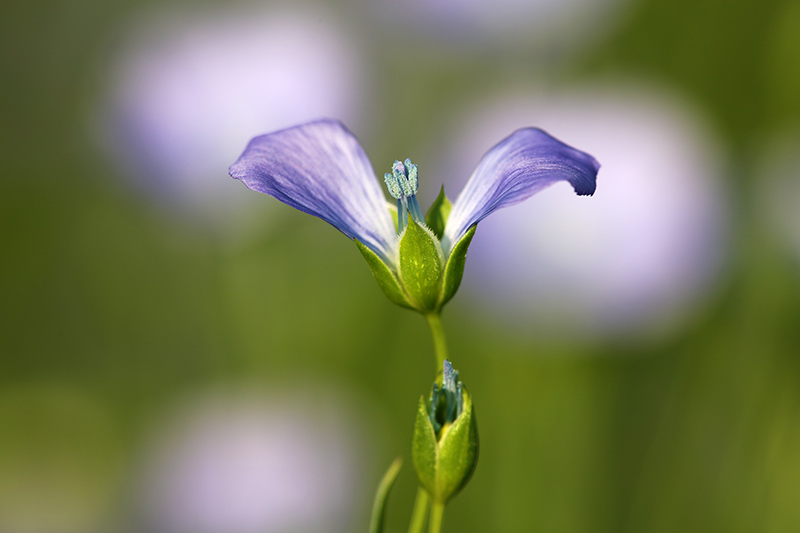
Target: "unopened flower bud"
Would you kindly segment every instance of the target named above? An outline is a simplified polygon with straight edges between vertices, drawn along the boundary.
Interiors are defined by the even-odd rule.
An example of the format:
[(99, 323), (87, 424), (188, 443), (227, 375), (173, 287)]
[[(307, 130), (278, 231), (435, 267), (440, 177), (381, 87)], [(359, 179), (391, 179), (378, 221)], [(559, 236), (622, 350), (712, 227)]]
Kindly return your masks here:
[(444, 504), (467, 484), (476, 466), (479, 449), (477, 427), (471, 398), (458, 379), (458, 372), (454, 371), (449, 361), (445, 360), (441, 387), (435, 382), (431, 398), (426, 402), (421, 396), (416, 419), (412, 447), (413, 461), (420, 483), (435, 501)]

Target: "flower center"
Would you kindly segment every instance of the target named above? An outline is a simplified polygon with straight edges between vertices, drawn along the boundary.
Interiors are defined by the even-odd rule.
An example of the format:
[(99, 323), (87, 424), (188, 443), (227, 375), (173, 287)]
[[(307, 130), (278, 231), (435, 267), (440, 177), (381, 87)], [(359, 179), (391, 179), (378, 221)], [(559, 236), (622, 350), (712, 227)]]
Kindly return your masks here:
[(411, 163), (410, 159), (406, 159), (404, 163), (396, 160), (393, 165), (391, 173), (385, 173), (384, 178), (389, 192), (397, 201), (398, 233), (401, 233), (405, 228), (408, 222), (408, 214), (410, 213), (414, 220), (420, 224), (424, 224), (424, 217), (416, 197), (416, 193), (418, 189), (418, 172), (417, 165)]

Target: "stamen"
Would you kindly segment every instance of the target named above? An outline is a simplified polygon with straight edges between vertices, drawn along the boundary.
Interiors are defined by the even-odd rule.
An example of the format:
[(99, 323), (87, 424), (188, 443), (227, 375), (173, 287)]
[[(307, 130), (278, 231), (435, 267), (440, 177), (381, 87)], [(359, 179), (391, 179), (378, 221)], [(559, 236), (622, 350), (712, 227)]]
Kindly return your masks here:
[(458, 389), (457, 384), (458, 372), (454, 370), (450, 362), (445, 359), (443, 371), (443, 390), (445, 394), (447, 404), (446, 408), (445, 417), (445, 422), (453, 422), (461, 412), (458, 410), (459, 402), (456, 396)]
[(453, 369), (452, 365), (449, 360), (445, 360), (443, 366), (443, 388), (451, 392), (455, 392), (456, 388), (456, 383), (458, 372)]
[(404, 196), (410, 196), (413, 194), (409, 185), (407, 177), (405, 173), (405, 168), (403, 164), (399, 161), (395, 161), (392, 171), (394, 176), (395, 180), (402, 189)]
[(408, 199), (409, 210), (415, 220), (419, 223), (424, 223), (424, 218), (420, 206), (417, 200), (415, 195), (411, 195)]
[(437, 436), (442, 428), (446, 425), (454, 423), (456, 419), (460, 416), (463, 410), (464, 403), (463, 398), (463, 384), (458, 379), (459, 371), (455, 371), (449, 361), (445, 359), (443, 367), (443, 381), (441, 387), (434, 383), (430, 401), (428, 414)]
[(393, 174), (397, 177), (405, 177), (406, 173), (405, 167), (402, 162), (398, 161), (400, 160), (395, 160), (392, 169)]
[(398, 200), (398, 232), (401, 233), (405, 228), (408, 222), (409, 212), (416, 222), (420, 224), (424, 224), (424, 216), (417, 200), (415, 196), (418, 189), (418, 172), (417, 165), (411, 163), (410, 159), (406, 159), (404, 162), (397, 160), (393, 164), (391, 173), (385, 173), (384, 179), (391, 196)]
[(411, 163), (410, 159), (407, 158), (404, 163), (405, 170), (408, 177), (409, 186), (411, 190), (411, 194), (415, 195), (418, 189), (418, 170), (417, 165)]
[(391, 196), (399, 200), (402, 195), (402, 191), (397, 181), (393, 175), (389, 173), (385, 173), (384, 178), (388, 189)]
[(402, 232), (406, 227), (408, 223), (408, 206), (406, 197), (402, 197), (397, 200), (398, 226), (398, 234)]

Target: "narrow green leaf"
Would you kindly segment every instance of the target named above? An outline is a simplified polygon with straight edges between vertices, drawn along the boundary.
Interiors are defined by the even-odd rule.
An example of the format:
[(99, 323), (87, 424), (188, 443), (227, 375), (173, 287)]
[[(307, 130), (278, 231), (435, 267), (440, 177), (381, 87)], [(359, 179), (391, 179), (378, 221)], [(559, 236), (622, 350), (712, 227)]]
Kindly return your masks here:
[(454, 247), (446, 263), (441, 293), (439, 308), (448, 302), (454, 296), (458, 289), (462, 280), (465, 266), (467, 252), (472, 239), (475, 233), (477, 224), (472, 226)]
[(399, 246), (399, 276), (405, 289), (418, 310), (423, 311), (433, 310), (439, 298), (440, 283), (443, 266), (443, 256), (440, 243), (430, 230), (418, 224), (414, 219), (410, 218), (409, 222), (401, 238)]
[(388, 298), (395, 304), (408, 308), (413, 308), (395, 276), (389, 268), (373, 251), (356, 239), (353, 239), (359, 250), (367, 262), (375, 279), (379, 286)]
[(445, 194), (443, 185), (438, 196), (429, 209), (425, 217), (428, 226), (440, 240), (444, 233), (444, 229), (452, 207), (452, 204)]
[(412, 457), (414, 465), (420, 484), (432, 497), (436, 498), (436, 478), (437, 444), (435, 433), (429, 418), (426, 403), (423, 397), (420, 398), (412, 442)]
[(383, 477), (377, 489), (374, 501), (370, 526), (370, 533), (383, 533), (385, 515), (389, 492), (393, 486), (402, 465), (402, 460), (399, 456), (393, 462)]

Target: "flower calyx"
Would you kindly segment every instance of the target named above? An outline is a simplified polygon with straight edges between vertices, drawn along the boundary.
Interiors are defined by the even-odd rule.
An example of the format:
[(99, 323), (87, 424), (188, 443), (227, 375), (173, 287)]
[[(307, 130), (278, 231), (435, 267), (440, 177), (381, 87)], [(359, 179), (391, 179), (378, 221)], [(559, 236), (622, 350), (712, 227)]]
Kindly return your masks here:
[(437, 312), (455, 295), (462, 280), (467, 251), (475, 231), (475, 226), (469, 229), (448, 255), (444, 253), (441, 242), (452, 204), (445, 194), (443, 188), (424, 218), (416, 194), (418, 189), (419, 175), (417, 166), (406, 158), (405, 162), (395, 161), (391, 173), (384, 174), (384, 180), (391, 196), (397, 200), (396, 223), (398, 234), (397, 264), (388, 264), (357, 240), (355, 241), (368, 263), (378, 284), (387, 296), (396, 304), (425, 313)]
[(429, 402), (420, 397), (412, 444), (412, 456), (415, 469), (420, 483), (434, 501), (444, 504), (464, 487), (472, 476), (477, 463), (479, 445), (477, 427), (472, 400), (458, 379), (458, 374), (446, 359), (441, 384), (435, 382)]

